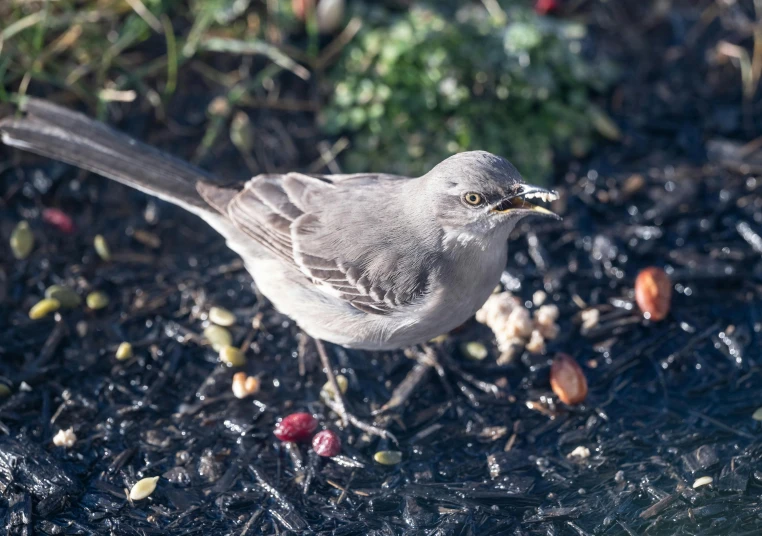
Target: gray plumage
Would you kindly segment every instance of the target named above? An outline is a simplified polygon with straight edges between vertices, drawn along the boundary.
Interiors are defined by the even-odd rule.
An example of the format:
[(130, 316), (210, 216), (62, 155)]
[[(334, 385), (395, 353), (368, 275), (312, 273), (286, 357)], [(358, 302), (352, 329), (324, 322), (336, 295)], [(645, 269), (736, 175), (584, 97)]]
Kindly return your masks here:
[(310, 176), (298, 173), (256, 176), (240, 188), (226, 188), (215, 185), (208, 174), (84, 116), (41, 100), (30, 99), (24, 105), (25, 117), (0, 120), (1, 139), (8, 144), (81, 167), (172, 202), (200, 216), (225, 237), (229, 246), (243, 258), (260, 291), (311, 336), (348, 347), (368, 349), (393, 349), (422, 343), (463, 323), (482, 305), (497, 284), (507, 259), (507, 238), (519, 219), (529, 214), (554, 215), (521, 199), (530, 195), (552, 195), (548, 191), (526, 185), (517, 170), (503, 158), (479, 150), (450, 156), (421, 178), (411, 178), (381, 174)]

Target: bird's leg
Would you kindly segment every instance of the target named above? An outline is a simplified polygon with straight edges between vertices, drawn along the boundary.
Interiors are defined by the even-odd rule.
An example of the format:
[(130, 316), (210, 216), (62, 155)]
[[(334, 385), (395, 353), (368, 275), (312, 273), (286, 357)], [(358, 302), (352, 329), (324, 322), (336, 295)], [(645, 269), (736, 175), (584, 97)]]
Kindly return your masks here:
[(328, 403), (329, 407), (338, 414), (344, 427), (351, 425), (369, 434), (392, 440), (396, 445), (398, 442), (394, 435), (383, 429), (365, 422), (357, 418), (347, 410), (345, 400), (336, 380), (331, 363), (324, 345), (322, 341), (318, 339), (314, 339), (321, 362), (333, 392), (333, 401)]

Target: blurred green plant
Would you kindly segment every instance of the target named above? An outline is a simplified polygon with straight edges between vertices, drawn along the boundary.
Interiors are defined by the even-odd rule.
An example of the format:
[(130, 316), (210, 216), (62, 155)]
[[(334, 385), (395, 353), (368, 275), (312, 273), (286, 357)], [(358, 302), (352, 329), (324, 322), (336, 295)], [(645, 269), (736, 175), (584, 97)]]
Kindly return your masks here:
[(320, 120), (329, 133), (353, 132), (353, 146), (343, 158), (347, 171), (375, 170), (414, 175), (423, 173), (449, 154), (472, 149), (487, 150), (511, 159), (529, 180), (542, 181), (548, 177), (556, 149), (580, 156), (588, 151), (597, 129), (609, 138), (619, 135), (615, 125), (591, 103), (591, 95), (606, 89), (614, 77), (613, 67), (606, 62), (586, 60), (582, 53), (584, 26), (539, 16), (528, 7), (517, 5), (497, 16), (474, 4), (450, 16), (426, 7), (414, 7), (402, 15), (392, 15), (375, 8), (362, 14), (365, 26), (329, 73), (334, 90)]

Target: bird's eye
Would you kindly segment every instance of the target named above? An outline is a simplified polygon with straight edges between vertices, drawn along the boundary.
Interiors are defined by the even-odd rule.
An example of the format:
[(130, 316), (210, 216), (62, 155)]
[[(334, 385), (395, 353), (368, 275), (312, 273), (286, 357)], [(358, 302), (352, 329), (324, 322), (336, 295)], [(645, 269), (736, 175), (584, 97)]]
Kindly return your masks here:
[(480, 205), (483, 203), (483, 199), (481, 195), (477, 193), (473, 192), (469, 192), (463, 195), (463, 199), (467, 205), (475, 207)]

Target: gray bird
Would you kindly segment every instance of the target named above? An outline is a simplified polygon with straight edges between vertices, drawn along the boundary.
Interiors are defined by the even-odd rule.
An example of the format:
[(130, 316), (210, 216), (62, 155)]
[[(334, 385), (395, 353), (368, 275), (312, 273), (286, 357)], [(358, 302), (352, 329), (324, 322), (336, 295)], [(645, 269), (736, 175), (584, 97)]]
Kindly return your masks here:
[(507, 261), (508, 237), (519, 220), (530, 215), (558, 218), (553, 212), (531, 203), (526, 199), (554, 200), (556, 193), (525, 183), (516, 168), (504, 158), (482, 151), (463, 152), (448, 158), (418, 179), (378, 173), (344, 175), (260, 174), (238, 188), (221, 187), (205, 172), (75, 112), (39, 99), (27, 99), (23, 105), (24, 117), (0, 120), (0, 133), (5, 144), (57, 159), (112, 179), (185, 208), (202, 218), (225, 238), (229, 247), (240, 255), (259, 289), (279, 311), (289, 316), (312, 338), (352, 348), (375, 350), (399, 349), (423, 343), (464, 323), (481, 307), (498, 283)]

